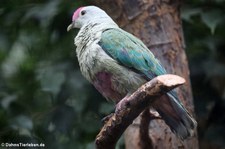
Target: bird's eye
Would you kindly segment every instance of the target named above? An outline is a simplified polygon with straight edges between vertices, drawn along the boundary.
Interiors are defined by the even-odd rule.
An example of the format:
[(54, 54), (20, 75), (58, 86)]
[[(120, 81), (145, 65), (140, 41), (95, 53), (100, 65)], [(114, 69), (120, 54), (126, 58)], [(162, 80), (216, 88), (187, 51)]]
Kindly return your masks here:
[(84, 10), (82, 10), (81, 13), (82, 16), (86, 14), (86, 11)]

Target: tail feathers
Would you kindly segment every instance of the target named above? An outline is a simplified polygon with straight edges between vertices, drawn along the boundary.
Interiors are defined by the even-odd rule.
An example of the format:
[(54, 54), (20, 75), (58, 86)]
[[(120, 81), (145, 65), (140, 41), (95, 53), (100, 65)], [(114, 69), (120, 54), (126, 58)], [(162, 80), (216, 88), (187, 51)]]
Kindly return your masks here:
[(188, 112), (182, 105), (176, 97), (173, 92), (170, 92), (163, 96), (158, 100), (156, 100), (153, 104), (153, 106), (161, 116), (165, 122), (177, 136), (181, 138), (182, 140), (192, 136), (194, 135), (194, 129), (196, 128), (197, 124), (197, 123)]

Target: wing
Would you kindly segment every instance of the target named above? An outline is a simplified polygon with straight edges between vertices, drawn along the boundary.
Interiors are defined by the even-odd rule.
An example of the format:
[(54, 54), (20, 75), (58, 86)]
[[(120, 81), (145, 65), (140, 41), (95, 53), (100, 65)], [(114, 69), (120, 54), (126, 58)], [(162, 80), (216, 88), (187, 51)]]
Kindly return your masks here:
[(120, 29), (108, 29), (103, 32), (99, 44), (106, 53), (114, 59), (118, 61), (120, 64), (130, 68), (137, 72), (141, 74), (143, 74), (149, 79), (151, 79), (159, 75), (166, 74), (165, 70), (160, 63), (154, 56), (151, 52), (143, 43), (143, 42), (138, 39), (132, 35)]

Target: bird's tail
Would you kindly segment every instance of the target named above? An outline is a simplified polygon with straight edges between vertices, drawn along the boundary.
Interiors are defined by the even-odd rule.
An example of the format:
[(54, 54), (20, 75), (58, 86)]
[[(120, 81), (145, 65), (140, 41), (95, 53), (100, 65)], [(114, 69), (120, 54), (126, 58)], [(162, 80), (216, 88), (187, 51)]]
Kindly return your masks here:
[(170, 91), (172, 92), (168, 92), (165, 96), (164, 94), (160, 99), (156, 100), (153, 104), (153, 108), (155, 108), (165, 122), (176, 135), (182, 139), (182, 140), (187, 138), (193, 136), (194, 132), (195, 127), (196, 129), (197, 123), (188, 112), (182, 105), (177, 97), (175, 92), (174, 91)]

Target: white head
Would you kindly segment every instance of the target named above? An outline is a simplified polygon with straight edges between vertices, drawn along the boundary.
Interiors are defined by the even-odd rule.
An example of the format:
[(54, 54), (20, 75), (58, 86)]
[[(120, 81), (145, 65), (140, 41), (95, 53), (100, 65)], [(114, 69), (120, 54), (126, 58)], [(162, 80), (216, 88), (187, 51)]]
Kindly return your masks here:
[(76, 10), (73, 15), (72, 19), (72, 23), (68, 26), (67, 31), (68, 31), (74, 28), (80, 28), (90, 23), (100, 23), (105, 21), (109, 21), (114, 23), (114, 21), (107, 15), (105, 11), (95, 6), (87, 6), (85, 7), (81, 7)]

